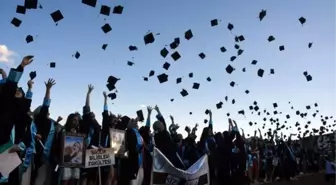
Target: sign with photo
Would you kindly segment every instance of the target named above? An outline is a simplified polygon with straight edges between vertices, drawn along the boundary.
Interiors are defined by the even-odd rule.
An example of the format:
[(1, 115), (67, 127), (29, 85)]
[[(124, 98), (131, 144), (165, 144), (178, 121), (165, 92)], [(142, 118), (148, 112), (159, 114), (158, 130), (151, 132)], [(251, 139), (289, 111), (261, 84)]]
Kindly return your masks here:
[(85, 164), (85, 135), (69, 133), (66, 133), (63, 137), (62, 149), (61, 158), (61, 166), (66, 167), (83, 167)]
[(114, 164), (115, 164), (114, 151), (112, 148), (100, 148), (96, 149), (88, 149), (86, 150), (85, 161), (85, 168), (90, 168), (104, 166), (110, 166)]
[(125, 143), (126, 140), (125, 135), (125, 131), (123, 130), (114, 129), (110, 129), (110, 139), (111, 147), (114, 151), (115, 156), (120, 157), (127, 157), (127, 155)]

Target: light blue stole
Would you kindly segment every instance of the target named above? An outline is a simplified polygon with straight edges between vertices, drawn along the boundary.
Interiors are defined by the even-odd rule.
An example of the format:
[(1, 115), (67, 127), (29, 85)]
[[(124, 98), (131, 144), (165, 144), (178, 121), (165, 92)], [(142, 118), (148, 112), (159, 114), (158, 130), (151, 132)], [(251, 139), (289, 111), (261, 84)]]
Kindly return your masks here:
[(30, 126), (31, 138), (31, 142), (29, 146), (26, 151), (25, 155), (25, 159), (22, 164), (25, 169), (29, 169), (27, 168), (29, 167), (32, 160), (33, 154), (36, 153), (35, 148), (35, 136), (37, 132), (37, 129), (35, 124), (33, 120)]
[(143, 160), (142, 155), (142, 147), (143, 143), (142, 142), (142, 138), (140, 134), (137, 129), (133, 128), (132, 128), (136, 135), (137, 141), (137, 146), (136, 146), (138, 150), (138, 159), (139, 167), (143, 166), (142, 165)]

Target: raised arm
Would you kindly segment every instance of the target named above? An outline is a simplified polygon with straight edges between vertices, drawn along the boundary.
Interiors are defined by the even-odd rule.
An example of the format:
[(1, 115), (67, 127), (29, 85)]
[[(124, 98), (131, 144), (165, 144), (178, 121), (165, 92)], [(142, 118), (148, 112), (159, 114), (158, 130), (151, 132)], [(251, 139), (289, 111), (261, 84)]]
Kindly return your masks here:
[(260, 129), (258, 127), (259, 136), (262, 141), (263, 137)]
[(167, 131), (167, 128), (165, 120), (163, 116), (160, 111), (159, 107), (157, 105), (153, 108), (157, 111), (157, 116), (156, 117), (159, 121), (163, 123), (165, 131), (166, 129)]
[(151, 123), (151, 116), (152, 110), (153, 108), (149, 106), (147, 107), (148, 115), (147, 113), (146, 127), (149, 127), (150, 129)]
[(91, 93), (94, 89), (94, 86), (90, 84), (88, 86), (88, 92), (87, 90), (85, 105), (83, 111), (83, 115), (87, 114), (91, 112), (90, 107), (90, 97)]
[(45, 82), (46, 90), (43, 102), (43, 104), (39, 113), (39, 116), (44, 118), (48, 117), (50, 104), (51, 102), (51, 88), (56, 84), (54, 79), (49, 78), (47, 82)]
[(209, 128), (213, 129), (213, 123), (212, 116), (212, 112), (213, 111), (209, 110)]
[(27, 90), (25, 98), (31, 100), (33, 96), (33, 94), (32, 90), (34, 82), (31, 80), (29, 80), (27, 84), (28, 88), (28, 90)]

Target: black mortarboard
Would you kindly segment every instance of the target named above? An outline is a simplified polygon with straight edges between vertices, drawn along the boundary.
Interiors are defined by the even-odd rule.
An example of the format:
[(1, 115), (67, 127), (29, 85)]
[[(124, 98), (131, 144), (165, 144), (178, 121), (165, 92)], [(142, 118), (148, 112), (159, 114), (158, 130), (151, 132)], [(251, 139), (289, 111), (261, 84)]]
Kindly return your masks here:
[(192, 115), (192, 112), (189, 112), (190, 115)]
[(129, 48), (130, 51), (134, 51), (138, 49), (137, 48), (136, 46), (130, 45)]
[(14, 17), (11, 22), (11, 25), (12, 23), (15, 27), (19, 27), (21, 25), (22, 21)]
[(27, 9), (37, 9), (38, 1), (39, 0), (25, 0), (24, 5)]
[(164, 58), (168, 55), (169, 51), (165, 48), (163, 48), (160, 52), (161, 56)]
[(163, 83), (168, 81), (168, 75), (164, 73), (157, 76), (157, 77), (160, 83)]
[(229, 23), (228, 24), (227, 28), (228, 28), (231, 32), (234, 27), (233, 24)]
[(238, 36), (238, 40), (241, 42), (245, 40), (244, 36), (243, 35), (239, 35), (241, 36)]
[(211, 19), (211, 26), (217, 26), (218, 24), (218, 20), (217, 19), (213, 19), (212, 21)]
[(239, 42), (239, 40), (238, 36), (235, 36), (234, 40), (236, 41), (234, 42)]
[(50, 68), (55, 68), (56, 67), (56, 63), (55, 62), (51, 62), (50, 64)]
[(311, 48), (313, 44), (311, 41), (308, 45), (308, 48)]
[(260, 13), (259, 14), (259, 18), (261, 22), (265, 16), (266, 16), (267, 12), (266, 10), (262, 9)]
[(281, 51), (285, 50), (285, 49), (284, 45), (280, 45), (282, 46), (279, 46), (279, 50)]
[(303, 25), (306, 21), (307, 20), (303, 17), (301, 17), (298, 19), (301, 24)]
[(111, 91), (115, 89), (115, 85), (109, 83), (109, 84), (106, 85), (106, 87), (107, 87), (109, 91)]
[(102, 47), (103, 50), (107, 50), (106, 49), (108, 45), (109, 44), (103, 44)]
[(29, 43), (33, 41), (34, 41), (34, 40), (32, 35), (28, 35), (26, 38), (26, 42)]
[(180, 54), (176, 51), (172, 54), (171, 53), (171, 57), (172, 57), (174, 61), (176, 61), (181, 58)]
[(277, 103), (273, 103), (273, 107), (276, 108), (278, 107)]
[(37, 76), (36, 71), (33, 71), (29, 73), (29, 76), (31, 80), (32, 80)]
[(127, 60), (127, 65), (132, 66), (134, 65), (134, 62), (128, 61)]
[(221, 109), (222, 108), (223, 102), (220, 102), (216, 104), (216, 108), (219, 109)]
[(176, 81), (177, 85), (178, 84), (182, 82), (182, 78), (177, 78)]
[(171, 102), (175, 101), (173, 100), (175, 99), (170, 99)]
[(206, 115), (208, 115), (210, 111), (208, 110), (210, 109), (206, 109), (205, 112)]
[(205, 125), (208, 121), (207, 119), (204, 119), (204, 120)]
[(229, 64), (226, 68), (226, 72), (229, 74), (231, 74), (233, 72), (234, 68)]
[(117, 97), (116, 93), (109, 93), (108, 96), (111, 100), (113, 100), (117, 98)]
[(225, 98), (225, 101), (228, 101), (228, 96), (225, 96), (224, 100)]
[(148, 77), (143, 77), (144, 81), (148, 81)]
[(312, 80), (312, 76), (311, 75), (307, 75), (306, 78), (306, 79), (308, 82)]
[(231, 116), (230, 115), (230, 113), (227, 113), (227, 117)]
[(234, 62), (233, 61), (237, 58), (236, 56), (232, 56), (230, 59), (230, 61)]
[(235, 104), (235, 99), (232, 99), (232, 104)]
[(199, 57), (202, 59), (204, 59), (206, 56), (203, 52), (199, 54)]
[(149, 77), (153, 76), (155, 73), (154, 69), (153, 71), (152, 69), (149, 73)]
[(267, 40), (270, 42), (274, 41), (275, 40), (274, 36), (270, 35), (272, 36), (269, 36)]
[(64, 18), (60, 10), (58, 10), (50, 14), (54, 22), (56, 23)]
[(102, 5), (100, 10), (100, 14), (108, 16), (110, 15), (111, 9), (110, 7), (106, 5)]
[(318, 107), (318, 104), (316, 103), (313, 105), (316, 107)]
[(234, 87), (235, 86), (235, 82), (233, 81), (231, 81), (230, 84), (231, 87)]
[(92, 7), (96, 7), (97, 0), (82, 0), (82, 3)]
[(239, 49), (237, 52), (237, 54), (238, 56), (242, 54), (244, 51), (245, 50)]
[(239, 112), (238, 110), (238, 114), (240, 114), (245, 115), (245, 114), (244, 110), (240, 110)]
[(270, 74), (274, 74), (275, 73), (274, 69), (270, 69)]
[(115, 85), (119, 79), (113, 76), (109, 76), (107, 81), (108, 83), (113, 85), (114, 87)]
[(154, 36), (152, 32), (149, 33), (144, 36), (144, 41), (145, 45), (150, 44), (148, 43), (153, 43), (155, 40)]
[(248, 109), (253, 110), (253, 106), (252, 105), (248, 107), (250, 108)]
[(249, 124), (251, 126), (253, 126), (253, 122), (250, 121)]
[(263, 77), (264, 71), (263, 69), (259, 69), (257, 72), (257, 74), (259, 77)]
[(176, 49), (179, 45), (180, 44), (180, 40), (177, 36), (177, 38), (175, 38), (173, 42), (170, 44), (170, 48), (172, 49)]
[(236, 45), (235, 43), (234, 48), (238, 50), (240, 47), (237, 43)]
[(115, 6), (113, 10), (113, 14), (122, 14), (123, 10), (124, 7), (120, 5), (116, 6)]
[(227, 51), (225, 47), (224, 46), (220, 48), (221, 52), (226, 52)]
[(167, 70), (169, 69), (170, 65), (168, 62), (166, 62), (163, 64), (163, 68)]
[(258, 61), (257, 60), (253, 60), (251, 63), (252, 65), (256, 65)]
[(107, 23), (106, 24), (101, 27), (101, 28), (105, 34), (111, 31), (112, 30), (111, 26)]
[(185, 39), (189, 40), (190, 39), (193, 37), (193, 34), (191, 30), (189, 28), (189, 30), (185, 32)]
[(25, 14), (26, 12), (26, 7), (25, 6), (17, 5), (16, 12), (16, 13)]
[(253, 105), (257, 105), (258, 104), (256, 100), (255, 102), (254, 100)]
[(75, 54), (75, 58), (78, 59), (80, 57), (80, 53), (77, 51)]
[(308, 74), (307, 70), (306, 72), (305, 70), (303, 73), (304, 76), (307, 76)]
[(259, 109), (260, 108), (256, 105), (254, 108), (255, 111), (258, 111)]
[(43, 9), (42, 5), (40, 4), (37, 6), (41, 9)]
[(193, 78), (193, 73), (192, 72), (188, 74), (189, 78)]
[(290, 119), (290, 115), (286, 115), (286, 118), (289, 119)]
[(246, 94), (250, 94), (248, 93), (251, 91), (247, 90), (245, 92)]
[(199, 89), (200, 84), (198, 83), (193, 83), (193, 87), (191, 88), (195, 89)]
[(183, 90), (179, 93), (184, 97), (188, 95), (188, 93), (185, 89), (181, 89)]
[(308, 105), (309, 106), (306, 106), (307, 111), (308, 110), (312, 108)]
[(246, 68), (244, 68), (243, 67), (242, 72), (246, 72)]
[(211, 81), (211, 78), (209, 77), (208, 76), (206, 80), (209, 82)]
[(140, 122), (144, 121), (144, 118), (142, 110), (138, 110), (136, 113), (138, 118)]

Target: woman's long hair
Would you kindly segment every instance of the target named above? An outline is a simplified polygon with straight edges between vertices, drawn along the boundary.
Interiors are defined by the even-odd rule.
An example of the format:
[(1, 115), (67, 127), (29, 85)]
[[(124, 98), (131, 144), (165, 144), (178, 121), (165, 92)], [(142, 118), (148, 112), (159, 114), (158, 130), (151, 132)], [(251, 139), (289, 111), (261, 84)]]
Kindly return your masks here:
[(64, 126), (65, 130), (68, 131), (69, 131), (73, 128), (75, 127), (73, 126), (78, 127), (78, 125), (74, 126), (76, 125), (73, 125), (73, 119), (77, 116), (79, 116), (75, 113), (71, 113), (73, 114), (68, 115), (66, 122)]

